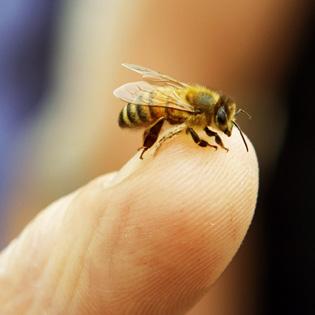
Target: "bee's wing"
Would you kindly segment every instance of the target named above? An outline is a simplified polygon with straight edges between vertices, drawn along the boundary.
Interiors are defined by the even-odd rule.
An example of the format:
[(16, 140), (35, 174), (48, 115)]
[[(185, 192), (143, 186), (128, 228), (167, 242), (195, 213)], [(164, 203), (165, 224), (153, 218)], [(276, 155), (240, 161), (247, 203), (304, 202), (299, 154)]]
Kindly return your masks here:
[(140, 74), (144, 79), (150, 82), (153, 84), (165, 85), (169, 85), (175, 87), (185, 87), (189, 86), (185, 83), (179, 81), (169, 76), (162, 74), (158, 72), (138, 65), (130, 64), (123, 63), (122, 65), (128, 69), (135, 72)]
[(116, 97), (126, 102), (139, 105), (156, 106), (167, 107), (190, 112), (195, 112), (194, 107), (190, 104), (180, 95), (184, 89), (181, 89), (168, 86), (156, 86), (144, 81), (135, 82), (127, 83), (117, 88), (113, 93)]

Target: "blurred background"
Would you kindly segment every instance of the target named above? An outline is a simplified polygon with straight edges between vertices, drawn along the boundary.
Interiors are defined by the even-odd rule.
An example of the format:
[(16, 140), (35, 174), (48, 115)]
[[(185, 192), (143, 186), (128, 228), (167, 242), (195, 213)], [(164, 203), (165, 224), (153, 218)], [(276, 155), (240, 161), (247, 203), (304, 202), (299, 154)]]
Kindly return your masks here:
[(248, 235), (235, 259), (210, 293), (191, 311), (190, 315), (299, 314), (315, 314), (314, 290), (315, 238), (315, 206), (313, 201), (315, 170), (314, 161), (315, 145), (313, 133), (314, 99), (314, 26), (313, 1), (287, 0), (230, 1), (208, 0), (175, 0), (171, 2), (164, 0), (111, 1), (3, 0), (0, 5), (0, 243), (2, 248), (46, 205), (97, 176), (120, 168), (133, 154), (141, 142), (141, 134), (120, 130), (116, 119), (123, 104), (113, 97), (112, 90), (119, 85), (138, 77), (119, 66), (123, 62), (135, 63), (172, 75), (180, 80), (193, 83), (197, 82), (227, 93), (252, 115), (253, 119), (240, 118), (239, 122), (256, 147), (260, 166), (260, 191), (256, 215)]

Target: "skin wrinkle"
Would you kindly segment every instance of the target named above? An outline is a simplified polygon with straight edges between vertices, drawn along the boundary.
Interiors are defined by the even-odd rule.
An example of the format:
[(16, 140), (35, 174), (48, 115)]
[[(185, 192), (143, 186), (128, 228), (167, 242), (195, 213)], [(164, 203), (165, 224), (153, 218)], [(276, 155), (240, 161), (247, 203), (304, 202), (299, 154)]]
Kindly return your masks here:
[[(114, 250), (110, 249), (114, 246), (110, 245), (111, 246), (105, 246), (106, 248), (103, 254), (106, 258), (106, 262), (105, 266), (108, 265), (106, 269), (108, 270), (107, 274), (111, 275), (110, 274), (115, 272), (111, 266), (116, 265), (112, 261), (113, 257), (113, 253), (109, 254)], [(94, 237), (91, 243), (100, 236), (103, 238), (108, 235), (107, 243), (111, 243), (112, 238), (111, 233), (107, 232), (105, 236), (102, 232), (101, 233), (102, 229), (98, 228), (94, 228)], [(107, 213), (110, 213), (112, 208), (111, 199), (111, 189), (109, 189), (108, 193), (104, 195), (107, 195), (103, 199), (107, 209)], [(89, 257), (93, 257), (93, 249), (91, 254), (85, 256), (89, 258), (88, 259), (88, 263), (84, 264), (87, 265), (89, 278), (94, 278), (91, 275), (91, 268), (88, 267), (93, 264), (93, 260), (90, 262)], [(78, 314), (75, 310), (78, 306), (74, 304), (69, 314)], [(102, 220), (108, 221), (106, 220), (106, 216), (101, 215), (98, 221), (99, 222), (98, 226), (101, 225)], [(103, 194), (103, 185), (99, 185), (102, 190), (99, 192)], [(83, 308), (87, 307), (89, 306), (85, 306), (84, 301), (79, 302), (83, 304)], [(82, 295), (78, 290), (76, 293), (78, 296)], [(118, 221), (118, 226), (121, 228), (121, 224)], [(114, 243), (118, 241), (118, 240), (114, 238)], [(115, 211), (119, 212), (119, 209), (116, 208)], [(102, 252), (101, 248), (98, 252)], [(98, 266), (96, 269), (100, 269)], [(91, 291), (90, 289), (86, 291)], [(81, 306), (78, 307), (81, 309)], [(105, 267), (100, 267), (103, 268)], [(106, 274), (105, 270), (104, 271)]]
[[(59, 281), (56, 281), (56, 285), (55, 285), (49, 300), (49, 305), (47, 305), (47, 309), (49, 309), (51, 307), (53, 307), (54, 302), (56, 299), (56, 295), (58, 291), (58, 289), (62, 283), (62, 279), (64, 279), (66, 270), (66, 263), (59, 263), (59, 264), (61, 271), (59, 275)], [(76, 196), (72, 201), (70, 205), (72, 207), (76, 200), (80, 199), (82, 193), (81, 188), (76, 195)], [(65, 262), (71, 255), (70, 256), (71, 250), (69, 254), (64, 256), (61, 262)], [(50, 271), (50, 267), (47, 271), (49, 277)], [(67, 219), (67, 215), (66, 213), (64, 220), (66, 221)]]
[[(41, 279), (44, 271), (46, 270), (46, 266), (49, 260), (49, 256), (47, 255), (42, 256), (35, 253), (28, 253), (28, 257), (33, 261), (28, 265), (28, 272), (23, 274), (23, 276), (30, 277), (28, 283), (34, 283), (35, 279)], [(23, 240), (19, 245), (25, 246), (25, 241), (28, 243), (35, 238), (39, 244), (39, 246), (42, 241), (42, 237), (38, 232), (46, 226), (45, 221), (51, 220), (51, 218), (47, 216), (43, 216), (40, 214), (31, 225), (29, 225), (25, 231), (21, 234), (19, 238)], [(69, 203), (74, 196), (74, 193), (63, 200), (58, 201), (58, 202), (51, 205), (50, 208), (59, 208), (58, 213), (54, 215), (54, 223), (52, 231), (57, 228), (55, 223), (59, 223), (62, 218), (63, 214), (63, 210), (67, 207), (66, 200)], [(35, 232), (28, 237), (29, 232), (34, 224), (36, 227)], [(34, 290), (41, 287), (39, 285), (33, 284)], [(36, 270), (31, 268), (37, 260)], [(20, 290), (22, 295), (25, 294), (25, 289), (21, 288)], [(36, 224), (35, 221), (41, 221), (41, 224)], [(41, 261), (37, 261), (39, 257)], [(59, 214), (59, 220), (57, 220), (58, 216)], [(28, 246), (29, 249), (33, 248)], [(35, 280), (38, 282), (41, 280)], [(29, 312), (31, 315), (32, 311)], [(15, 296), (17, 293), (15, 291)]]
[[(42, 256), (35, 254), (38, 253), (37, 246), (27, 246), (31, 251), (32, 247), (36, 252), (31, 252), (25, 257), (29, 257), (30, 261), (28, 265), (28, 272), (22, 274), (24, 283), (31, 282), (31, 290), (25, 291), (24, 287), (19, 288), (11, 284), (11, 288), (15, 291), (14, 295), (16, 299), (9, 299), (5, 305), (9, 311), (9, 309), (15, 310), (10, 304), (17, 304), (17, 298), (19, 294), (21, 296), (19, 304), (25, 306), (30, 305), (32, 292), (39, 286), (36, 283), (40, 281), (45, 270), (45, 267), (48, 261), (49, 256)], [(29, 244), (35, 238), (39, 248), (40, 247), (45, 228), (46, 224), (50, 219), (49, 212), (48, 215), (44, 216), (40, 214), (36, 218), (21, 234), (18, 239), (11, 243), (1, 258), (5, 260), (3, 266), (7, 265), (7, 268), (16, 269), (20, 263), (20, 260), (14, 259), (15, 253), (19, 251), (19, 247), (25, 247), (25, 244)], [(68, 199), (68, 203), (72, 199), (74, 194), (72, 194), (67, 197), (60, 200), (50, 205), (50, 209), (58, 208), (59, 218), (54, 215), (54, 226), (60, 221), (60, 217)], [(36, 225), (35, 221), (41, 221), (41, 224)], [(34, 260), (34, 256), (42, 259)], [(5, 288), (10, 288), (9, 283)], [(29, 282), (28, 280), (24, 277), (29, 277)], [(17, 288), (21, 292), (17, 293)], [(31, 295), (27, 297), (26, 293)], [(32, 229), (34, 225), (36, 229)], [(10, 255), (12, 259), (8, 259)], [(23, 263), (25, 263), (24, 259)]]
[[(74, 308), (73, 304), (74, 305), (78, 299), (74, 299), (79, 293), (78, 287), (80, 287), (79, 285), (82, 281), (82, 273), (87, 264), (86, 263), (88, 255), (94, 253), (90, 253), (90, 248), (93, 241), (96, 236), (95, 231), (97, 229), (99, 222), (99, 218), (100, 218), (106, 215), (106, 207), (101, 202), (101, 204), (95, 212), (99, 213), (97, 217), (92, 221), (96, 222), (93, 224), (95, 225), (90, 227), (91, 232), (88, 238), (82, 258), (82, 260), (79, 272), (77, 278), (74, 285), (73, 284), (72, 294), (69, 301), (68, 305), (65, 309), (65, 313), (70, 314), (72, 313), (72, 308)], [(112, 178), (109, 176), (104, 180), (109, 180)], [(96, 196), (98, 196), (100, 192), (100, 190), (98, 190)], [(89, 184), (92, 186), (94, 185), (94, 180), (93, 182)], [(88, 196), (88, 200), (92, 197)]]
[[(64, 281), (65, 275), (66, 273), (66, 279), (68, 275), (67, 270), (67, 265), (66, 260), (69, 264), (69, 257), (71, 257), (71, 251), (72, 247), (68, 245), (67, 255), (64, 255), (61, 262), (56, 256), (54, 250), (50, 256), (51, 262), (46, 269), (46, 275), (42, 278), (48, 278), (48, 281), (50, 281), (52, 275), (51, 272), (56, 273), (55, 267), (51, 271), (51, 265), (57, 262), (60, 270), (60, 272), (56, 272), (60, 276), (56, 278), (56, 283), (52, 292), (56, 292), (45, 297), (45, 293), (42, 299), (47, 300), (47, 309), (51, 307), (58, 305), (58, 303), (52, 302), (57, 299), (56, 295), (60, 290), (60, 286)], [(65, 214), (63, 217), (63, 224), (66, 224), (67, 220), (71, 222), (73, 215), (73, 207), (77, 201), (82, 199), (82, 195), (85, 190), (79, 189), (73, 197), (70, 203), (68, 202), (66, 206), (70, 206), (70, 208), (65, 209)], [(30, 314), (33, 314), (40, 304), (40, 302), (32, 306), (34, 307), (30, 312)], [(61, 231), (58, 231), (60, 235)], [(71, 290), (74, 292), (76, 290)], [(79, 259), (76, 260), (80, 261)]]
[(108, 256), (109, 272), (111, 273), (115, 272), (114, 265), (114, 260), (113, 260), (116, 248), (116, 247), (120, 246), (120, 242), (124, 241), (125, 229), (126, 226), (129, 221), (129, 217), (131, 209), (131, 205), (126, 205), (128, 206), (123, 207), (121, 213), (117, 218), (114, 223), (112, 228), (112, 232), (109, 239), (108, 244), (109, 242), (109, 249), (107, 249)]

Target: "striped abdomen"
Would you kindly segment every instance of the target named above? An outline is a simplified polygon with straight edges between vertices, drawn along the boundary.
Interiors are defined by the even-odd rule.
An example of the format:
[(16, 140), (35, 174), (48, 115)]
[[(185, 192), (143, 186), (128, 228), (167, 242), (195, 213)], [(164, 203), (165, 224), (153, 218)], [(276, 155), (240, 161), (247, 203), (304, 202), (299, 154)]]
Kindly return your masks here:
[(191, 115), (187, 112), (167, 107), (152, 106), (144, 105), (139, 105), (128, 103), (121, 111), (119, 117), (119, 126), (123, 128), (129, 128), (146, 127), (152, 125), (155, 121), (161, 117), (165, 117), (168, 122), (172, 124), (178, 124), (182, 123)]

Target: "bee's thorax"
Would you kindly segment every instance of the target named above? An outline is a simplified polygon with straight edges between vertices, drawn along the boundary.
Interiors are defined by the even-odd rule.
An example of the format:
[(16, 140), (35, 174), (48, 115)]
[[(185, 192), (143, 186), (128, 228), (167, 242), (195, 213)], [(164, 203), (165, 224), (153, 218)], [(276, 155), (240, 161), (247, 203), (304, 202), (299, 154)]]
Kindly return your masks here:
[(220, 97), (218, 93), (201, 86), (192, 86), (187, 89), (186, 96), (186, 100), (197, 109), (199, 109), (203, 111), (208, 111), (210, 106), (211, 107), (215, 104), (216, 104), (219, 98)]

